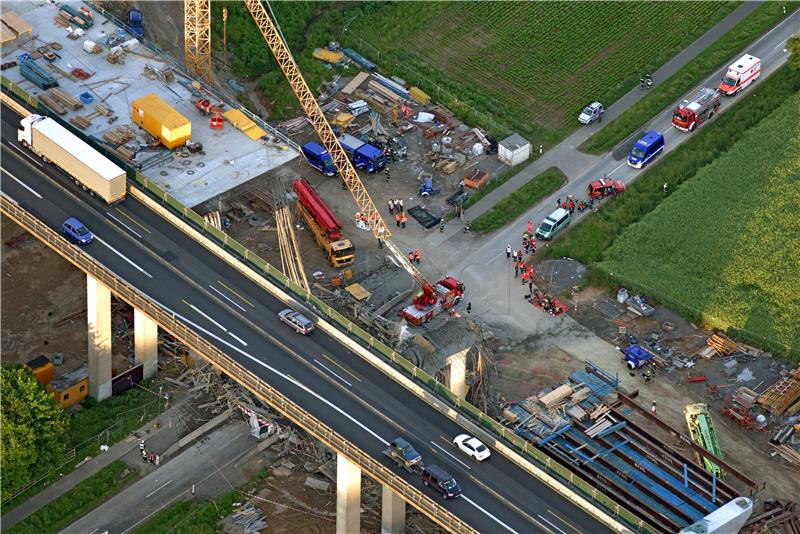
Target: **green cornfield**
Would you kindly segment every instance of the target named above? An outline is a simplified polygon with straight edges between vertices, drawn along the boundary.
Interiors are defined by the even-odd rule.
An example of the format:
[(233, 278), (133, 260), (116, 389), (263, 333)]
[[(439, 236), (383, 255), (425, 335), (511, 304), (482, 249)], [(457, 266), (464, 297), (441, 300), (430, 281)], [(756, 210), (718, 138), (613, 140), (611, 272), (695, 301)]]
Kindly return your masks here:
[(702, 169), (639, 222), (626, 228), (605, 253), (599, 267), (616, 281), (642, 291), (692, 318), (794, 357), (800, 356), (800, 169), (800, 94), (795, 94), (752, 129), (748, 130), (736, 144), (721, 157)]

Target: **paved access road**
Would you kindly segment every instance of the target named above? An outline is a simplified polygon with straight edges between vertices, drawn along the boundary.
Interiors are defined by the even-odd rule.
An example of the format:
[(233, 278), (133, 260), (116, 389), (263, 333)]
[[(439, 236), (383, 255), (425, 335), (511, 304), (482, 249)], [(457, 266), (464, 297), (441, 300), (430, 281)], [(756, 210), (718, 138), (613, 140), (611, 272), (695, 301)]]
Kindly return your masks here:
[[(626, 162), (628, 152), (638, 138), (648, 130), (661, 131), (665, 137), (665, 150), (652, 164), (682, 143), (689, 142), (697, 132), (689, 133), (675, 129), (671, 123), (672, 113), (678, 102), (695, 94), (702, 87), (716, 88), (727, 69), (727, 65), (710, 74), (702, 83), (659, 114), (639, 131), (631, 132), (631, 136), (605, 156), (587, 155), (577, 150), (578, 146), (636, 100), (627, 97), (627, 103), (615, 104), (608, 110), (605, 121), (581, 128), (565, 140), (551, 149), (539, 159), (466, 211), (465, 217), (473, 220), (500, 200), (549, 167), (556, 166), (562, 169), (569, 178), (568, 183), (505, 228), (471, 244), (469, 263), (489, 261), (499, 254), (503, 254), (507, 242), (518, 248), (527, 221), (531, 220), (536, 226), (555, 209), (556, 200), (572, 195), (577, 199), (586, 198), (586, 188), (590, 182), (606, 176), (629, 184), (645, 170), (630, 168)], [(785, 50), (786, 42), (791, 36), (800, 32), (800, 9), (796, 11), (746, 48), (746, 52), (762, 59), (762, 76), (743, 92), (742, 96), (758, 91), (758, 84), (788, 60), (789, 53)], [(456, 268), (464, 263), (463, 254), (454, 254), (465, 247), (460, 225), (452, 224), (442, 233), (432, 233), (425, 239), (441, 272), (458, 272)], [(722, 97), (722, 113), (741, 97)], [(478, 281), (467, 276), (465, 281), (468, 285)], [(575, 219), (585, 216), (575, 211)], [(749, 3), (736, 10), (751, 7)], [(657, 71), (656, 81), (662, 81)]]
[(97, 236), (86, 252), (169, 309), (222, 350), (364, 450), (403, 476), (408, 482), (436, 497), (432, 490), (424, 488), (418, 476), (399, 471), (381, 452), (392, 438), (403, 435), (418, 449), (427, 464), (438, 463), (456, 477), (464, 490), (463, 498), (442, 504), (481, 532), (546, 532), (557, 533), (604, 532), (605, 527), (498, 454), (479, 465), (458, 454), (449, 443), (463, 429), (319, 331), (301, 337), (277, 320), (276, 315), (282, 304), (131, 197), (111, 208), (80, 190), (53, 166), (46, 165), (16, 144), (16, 115), (3, 107), (2, 122), (2, 190), (55, 230), (69, 216), (77, 217)]

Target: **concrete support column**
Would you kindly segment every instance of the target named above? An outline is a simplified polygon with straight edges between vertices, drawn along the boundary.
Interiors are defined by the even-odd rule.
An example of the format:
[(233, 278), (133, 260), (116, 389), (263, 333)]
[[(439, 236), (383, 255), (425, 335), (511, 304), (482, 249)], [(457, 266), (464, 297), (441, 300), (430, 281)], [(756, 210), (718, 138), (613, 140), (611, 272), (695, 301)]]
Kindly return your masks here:
[(360, 502), (361, 480), (361, 471), (359, 467), (340, 454), (337, 454), (337, 505), (336, 534), (350, 534), (360, 532)]
[(382, 499), (381, 504), (382, 508), (381, 527), (381, 534), (403, 534), (405, 530), (405, 518), (406, 502), (396, 494), (393, 490), (386, 486), (382, 486)]
[(98, 401), (104, 400), (112, 395), (112, 339), (111, 316), (111, 293), (109, 289), (87, 274), (87, 311), (89, 379), (90, 395)]
[(145, 380), (153, 377), (157, 374), (158, 368), (158, 324), (137, 309), (134, 309), (134, 337), (135, 359), (136, 365), (143, 364), (143, 376)]
[(447, 365), (446, 370), (447, 374), (446, 377), (448, 388), (462, 400), (466, 397), (467, 388), (466, 383), (466, 366), (467, 354), (470, 348), (466, 348), (448, 357), (446, 361)]

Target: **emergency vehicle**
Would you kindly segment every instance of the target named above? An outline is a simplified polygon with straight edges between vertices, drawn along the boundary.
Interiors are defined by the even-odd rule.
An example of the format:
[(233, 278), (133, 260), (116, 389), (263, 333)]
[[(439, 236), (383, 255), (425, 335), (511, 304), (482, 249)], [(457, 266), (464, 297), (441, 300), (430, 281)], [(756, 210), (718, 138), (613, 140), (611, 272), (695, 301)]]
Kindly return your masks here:
[(728, 67), (726, 75), (721, 80), (718, 90), (723, 93), (731, 96), (736, 94), (745, 88), (760, 76), (761, 72), (761, 64), (760, 59), (748, 54), (746, 54)]
[(708, 88), (704, 88), (690, 100), (684, 100), (676, 109), (673, 114), (672, 121), (673, 125), (678, 129), (684, 131), (694, 131), (696, 127), (712, 117), (720, 109), (721, 101), (719, 94)]

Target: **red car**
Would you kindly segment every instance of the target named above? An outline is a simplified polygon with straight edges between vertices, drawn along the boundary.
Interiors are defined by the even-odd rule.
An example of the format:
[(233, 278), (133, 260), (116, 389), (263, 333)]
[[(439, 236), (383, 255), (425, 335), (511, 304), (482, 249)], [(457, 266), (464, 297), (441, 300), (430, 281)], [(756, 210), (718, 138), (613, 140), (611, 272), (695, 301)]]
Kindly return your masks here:
[(625, 190), (625, 186), (624, 183), (618, 180), (615, 181), (605, 178), (591, 182), (587, 188), (587, 193), (590, 198), (595, 199), (600, 199), (609, 196), (615, 195)]

